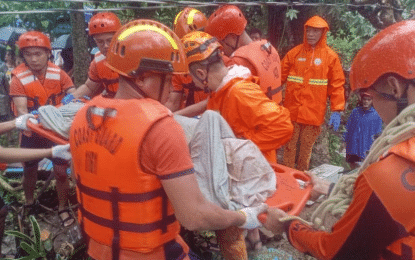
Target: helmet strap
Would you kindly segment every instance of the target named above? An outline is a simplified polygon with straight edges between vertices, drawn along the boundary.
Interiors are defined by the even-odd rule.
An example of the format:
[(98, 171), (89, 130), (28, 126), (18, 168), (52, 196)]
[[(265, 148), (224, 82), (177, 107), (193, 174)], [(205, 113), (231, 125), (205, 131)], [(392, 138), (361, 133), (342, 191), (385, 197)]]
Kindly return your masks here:
[(133, 80), (129, 78), (125, 78), (125, 82), (139, 94), (145, 98), (148, 98), (148, 95), (140, 88), (139, 87), (134, 81), (135, 80)]
[(397, 100), (397, 109), (398, 114), (408, 106), (408, 101), (407, 94), (409, 85), (408, 83), (405, 87), (403, 95), (399, 98)]
[(161, 87), (160, 85), (159, 92), (158, 100), (161, 104), (161, 98), (165, 87), (166, 75), (167, 74), (162, 74)]

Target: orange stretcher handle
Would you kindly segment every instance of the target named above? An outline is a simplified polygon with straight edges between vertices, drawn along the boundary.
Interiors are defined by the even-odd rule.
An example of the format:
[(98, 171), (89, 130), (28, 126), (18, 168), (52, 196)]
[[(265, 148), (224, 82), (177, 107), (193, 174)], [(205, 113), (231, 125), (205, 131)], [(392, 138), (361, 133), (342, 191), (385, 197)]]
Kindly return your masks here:
[[(311, 181), (311, 177), (300, 171), (278, 164), (271, 164), (271, 165), (275, 172), (277, 179), (277, 183), (276, 192), (272, 196), (267, 199), (265, 203), (272, 207), (277, 207), (291, 215), (299, 215), (301, 211), (304, 207), (310, 196), (313, 186), (309, 182)], [(266, 223), (266, 213), (263, 213), (258, 216), (258, 218), (262, 223)], [(306, 186), (302, 188), (297, 180), (305, 181)]]
[(57, 134), (50, 130), (46, 129), (40, 124), (34, 124), (28, 120), (27, 121), (27, 125), (29, 129), (43, 137), (44, 137), (48, 139), (57, 144), (64, 145), (69, 143), (69, 141), (65, 139), (61, 136)]

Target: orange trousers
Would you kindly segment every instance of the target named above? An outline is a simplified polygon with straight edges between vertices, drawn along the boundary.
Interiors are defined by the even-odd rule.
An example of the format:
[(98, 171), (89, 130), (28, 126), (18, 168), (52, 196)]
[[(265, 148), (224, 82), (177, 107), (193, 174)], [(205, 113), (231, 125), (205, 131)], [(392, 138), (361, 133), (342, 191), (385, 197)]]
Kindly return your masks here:
[(230, 227), (223, 230), (219, 230), (215, 231), (222, 256), (227, 260), (248, 260), (247, 252), (245, 242), (245, 238), (243, 233), (243, 229), (236, 227)]
[[(305, 171), (309, 169), (309, 164), (311, 156), (313, 146), (315, 142), (321, 131), (321, 126), (317, 126), (311, 125), (300, 124), (296, 122), (292, 122), (294, 128), (292, 137), (289, 142), (285, 145), (284, 149), (283, 164), (291, 168), (294, 168), (300, 171)], [(296, 162), (297, 146), (298, 141), (299, 143), (299, 154)]]

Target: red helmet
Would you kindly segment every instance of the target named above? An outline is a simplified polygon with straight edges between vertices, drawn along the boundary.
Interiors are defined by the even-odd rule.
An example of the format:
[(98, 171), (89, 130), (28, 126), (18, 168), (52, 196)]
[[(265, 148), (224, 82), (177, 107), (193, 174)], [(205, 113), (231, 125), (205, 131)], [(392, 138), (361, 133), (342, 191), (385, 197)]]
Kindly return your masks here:
[(37, 31), (30, 31), (21, 35), (18, 40), (17, 44), (20, 50), (21, 50), (28, 47), (41, 47), (45, 48), (49, 50), (52, 50), (50, 40), (48, 36), (41, 32)]
[(245, 29), (247, 22), (241, 10), (237, 6), (231, 5), (224, 5), (218, 9), (209, 17), (207, 27), (206, 25), (205, 31), (209, 34), (219, 39), (219, 40), (223, 40), (226, 36), (230, 34), (241, 35)]
[(113, 13), (109, 12), (105, 12), (103, 13), (99, 13), (95, 15), (91, 18), (89, 23), (88, 26), (90, 36), (103, 33), (110, 33), (118, 31), (118, 30), (121, 26), (121, 24), (119, 18)]
[(205, 15), (201, 12), (196, 9), (188, 7), (187, 7), (176, 15), (174, 22), (174, 31), (179, 38), (181, 38), (186, 34), (192, 31), (194, 31), (199, 30), (203, 28), (207, 25), (207, 19)]
[(152, 71), (164, 73), (183, 74), (188, 73), (188, 66), (182, 43), (178, 37), (166, 26), (158, 22), (150, 20), (136, 20), (130, 22), (122, 27), (113, 37), (106, 57), (106, 65), (116, 72), (127, 77), (135, 77), (146, 71)]
[(350, 73), (350, 82), (352, 90), (363, 88), (368, 88), (375, 83), (378, 78), (387, 73), (395, 73), (406, 79), (415, 79), (415, 20), (407, 20), (392, 25), (386, 28), (373, 37), (358, 53), (355, 57), (353, 61)]
[(206, 33), (198, 31), (194, 31), (187, 34), (181, 39), (184, 45), (188, 63), (190, 64), (193, 62), (202, 61), (206, 59), (211, 56), (213, 52), (214, 52), (218, 49), (223, 49), (217, 39)]

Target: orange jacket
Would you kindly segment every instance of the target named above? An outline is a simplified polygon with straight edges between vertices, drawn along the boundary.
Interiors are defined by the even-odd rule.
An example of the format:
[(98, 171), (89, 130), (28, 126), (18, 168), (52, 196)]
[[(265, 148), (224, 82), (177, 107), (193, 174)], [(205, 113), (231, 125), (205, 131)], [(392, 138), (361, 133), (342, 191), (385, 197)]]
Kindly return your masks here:
[(28, 67), (23, 63), (21, 64), (12, 71), (12, 73), (20, 82), (24, 87), (25, 93), (27, 97), (27, 107), (29, 112), (37, 109), (41, 106), (49, 104), (56, 105), (60, 103), (62, 99), (66, 92), (62, 88), (60, 82), (60, 77), (61, 69), (57, 66), (50, 62), (49, 61), (46, 73), (44, 82), (43, 84), (36, 78)]
[(91, 75), (89, 76), (92, 81), (102, 84), (105, 88), (108, 97), (114, 97), (118, 89), (118, 80), (119, 76), (118, 73), (117, 73), (113, 71), (105, 65), (106, 58), (101, 52), (97, 52), (95, 55), (93, 62), (95, 62), (97, 67), (98, 75), (97, 75), (99, 79), (94, 79), (96, 78)]
[(344, 215), (333, 227), (331, 233), (315, 230), (308, 226), (296, 221), (287, 224), (289, 241), (299, 250), (303, 252), (308, 252), (320, 259), (386, 259), (390, 260), (397, 259), (406, 259), (411, 260), (415, 259), (415, 152), (415, 139), (414, 137), (390, 149), (388, 154), (379, 161), (368, 167), (358, 178), (355, 184), (352, 202)]
[[(146, 253), (176, 238), (180, 230), (179, 224), (175, 217), (173, 208), (165, 193), (158, 177), (145, 173), (141, 169), (139, 161), (141, 144), (145, 135), (155, 122), (172, 114), (169, 110), (155, 101), (149, 99), (133, 100), (118, 100), (105, 98), (97, 96), (78, 112), (73, 122), (70, 133), (71, 151), (73, 155), (74, 172), (77, 179), (77, 192), (81, 207), (79, 214), (79, 219), (86, 234), (94, 240), (102, 244), (110, 246), (116, 251), (116, 247), (132, 251)], [(124, 127), (128, 121), (128, 128)]]
[[(295, 47), (286, 54), (282, 61), (282, 84), (286, 83), (284, 106), (289, 109), (291, 116), (291, 120), (299, 123), (318, 126), (323, 124), (326, 110), (327, 98), (330, 97), (331, 111), (340, 111), (344, 109), (345, 100), (344, 95), (344, 88), (345, 78), (339, 57), (326, 43), (326, 34), (328, 30), (328, 25), (322, 18), (315, 16), (308, 20), (304, 27), (304, 43)], [(314, 48), (307, 43), (305, 30), (307, 26), (315, 27), (317, 23), (319, 24), (323, 23), (327, 25), (324, 32), (316, 46)]]
[(258, 85), (256, 76), (245, 79), (237, 77), (232, 79), (216, 92), (212, 93), (207, 104), (207, 109), (218, 111), (226, 120), (234, 132), (237, 137), (249, 139), (257, 145), (269, 162), (276, 162), (275, 150), (285, 144), (291, 137), (293, 131), (293, 127), (291, 123), (288, 110), (267, 98)]
[(255, 68), (255, 71), (251, 71), (253, 75), (257, 76), (259, 79), (259, 84), (266, 96), (274, 101), (278, 104), (282, 101), (281, 70), (280, 58), (276, 49), (266, 40), (262, 40), (260, 41), (254, 41), (249, 44), (239, 48), (232, 54), (231, 59), (236, 64), (245, 66), (243, 60), (247, 62)]
[(185, 98), (184, 102), (181, 103), (180, 109), (181, 109), (190, 105), (198, 103), (208, 98), (209, 95), (199, 88), (194, 85), (192, 78), (189, 74), (185, 75), (173, 75), (172, 79), (173, 89), (174, 92), (178, 92), (183, 93), (185, 94)]

